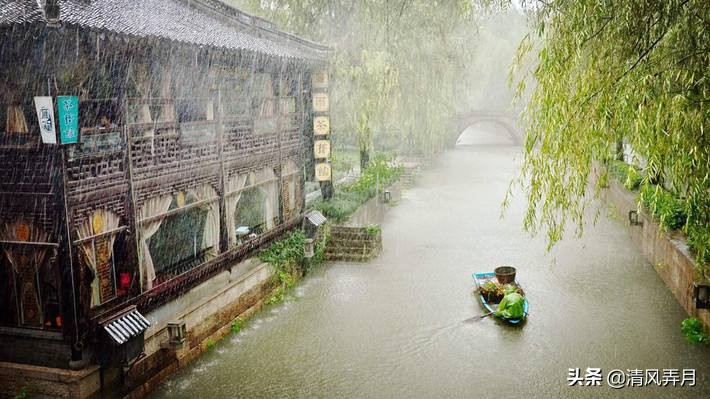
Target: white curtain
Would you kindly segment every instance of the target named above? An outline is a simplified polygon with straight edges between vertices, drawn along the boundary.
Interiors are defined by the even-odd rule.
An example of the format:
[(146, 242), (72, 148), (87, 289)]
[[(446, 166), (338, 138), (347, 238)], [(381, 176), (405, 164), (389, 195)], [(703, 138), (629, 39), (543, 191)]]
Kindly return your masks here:
[[(79, 227), (77, 231), (78, 238), (82, 239), (106, 232), (118, 228), (120, 220), (118, 216), (109, 211), (101, 209), (96, 211), (87, 218)], [(86, 266), (92, 270), (93, 274), (93, 279), (91, 285), (91, 302), (90, 306), (93, 307), (101, 303), (100, 292), (100, 283), (97, 269), (99, 261), (107, 261), (106, 259), (96, 259), (95, 242), (95, 238), (84, 242), (79, 245), (80, 256)], [(116, 237), (115, 233), (108, 235), (108, 253), (109, 261), (113, 254), (113, 245)]]
[[(149, 221), (139, 222), (139, 245), (138, 250), (141, 279), (144, 285), (144, 290), (151, 290), (155, 276), (155, 270), (149, 248), (148, 241), (159, 229), (164, 217), (160, 217)], [(142, 220), (163, 214), (167, 212), (173, 199), (171, 195), (164, 195), (166, 196), (155, 197), (146, 201), (140, 209), (138, 213), (139, 220)]]
[[(151, 97), (152, 76), (152, 72), (149, 64), (137, 62), (131, 62), (131, 71), (129, 75), (133, 80), (134, 85), (139, 94), (142, 99), (146, 100)], [(142, 123), (149, 123), (153, 122), (150, 107), (150, 103), (145, 102), (139, 107), (137, 118), (137, 122)], [(150, 138), (150, 143), (151, 155), (154, 155), (154, 138), (155, 132), (152, 128), (143, 131), (144, 137)]]
[[(226, 211), (225, 220), (228, 232), (228, 236), (229, 246), (231, 247), (235, 245), (237, 241), (236, 236), (236, 221), (235, 214), (237, 206), (242, 194), (242, 190), (238, 192), (230, 194), (228, 194), (225, 199)], [(225, 192), (230, 193), (236, 190), (240, 190), (245, 187), (248, 178), (248, 174), (235, 174), (225, 182)]]
[(270, 230), (275, 226), (274, 219), (278, 210), (278, 186), (275, 174), (273, 168), (267, 167), (253, 173), (252, 181), (254, 181), (265, 194), (265, 222), (266, 230)]
[(207, 211), (206, 218), (201, 246), (201, 249), (211, 248), (209, 252), (212, 256), (217, 256), (219, 252), (219, 204), (217, 192), (208, 183), (192, 190), (189, 190), (188, 195), (193, 195), (197, 201), (211, 200), (200, 207)]
[[(167, 100), (172, 98), (172, 71), (169, 65), (164, 65), (161, 69), (160, 97)], [(173, 102), (166, 102), (162, 107), (160, 117), (160, 122), (172, 122), (176, 120), (175, 106)]]

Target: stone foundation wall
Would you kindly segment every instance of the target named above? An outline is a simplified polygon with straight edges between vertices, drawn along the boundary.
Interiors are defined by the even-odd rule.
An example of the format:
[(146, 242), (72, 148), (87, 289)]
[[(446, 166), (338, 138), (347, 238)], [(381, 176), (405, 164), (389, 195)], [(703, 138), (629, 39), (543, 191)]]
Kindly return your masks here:
[[(10, 362), (32, 364), (46, 367), (69, 368), (71, 350), (69, 345), (63, 338), (61, 333), (57, 332), (39, 331), (27, 329), (16, 329), (0, 327), (0, 359), (6, 362)], [(2, 391), (1, 384), (0, 391)]]
[(25, 388), (30, 398), (86, 398), (100, 389), (100, 375), (98, 365), (77, 371), (15, 363), (0, 362), (0, 398), (13, 398)]
[[(122, 382), (120, 368), (103, 369), (104, 391), (114, 394), (122, 392), (131, 398), (140, 398), (156, 388), (165, 378), (198, 357), (205, 351), (207, 341), (216, 341), (230, 333), (231, 321), (240, 316), (247, 317), (260, 308), (264, 300), (275, 287), (272, 277), (275, 272), (272, 267), (255, 259), (249, 259), (236, 265), (194, 288), (177, 299), (166, 304), (145, 316), (151, 321), (151, 327), (145, 332), (145, 356), (124, 373)], [(30, 398), (56, 398), (60, 397), (75, 398), (101, 397), (101, 369), (94, 365), (82, 370), (74, 371), (58, 368), (35, 366), (0, 362), (0, 398), (12, 398), (25, 387), (29, 388)], [(186, 321), (187, 339), (180, 347), (171, 346), (168, 342), (167, 323), (179, 320)]]
[[(272, 267), (255, 259), (250, 259), (237, 265), (195, 288), (178, 299), (145, 316), (151, 321), (151, 327), (146, 333), (145, 358), (138, 362), (125, 376), (124, 390), (130, 390), (130, 398), (140, 398), (157, 387), (166, 377), (198, 357), (205, 351), (205, 342), (218, 340), (230, 332), (230, 322), (239, 316), (249, 314), (260, 308), (263, 300), (275, 287), (271, 277), (275, 273)], [(180, 347), (173, 347), (168, 344), (167, 323), (183, 319), (187, 329), (187, 341)]]
[[(381, 198), (374, 197), (366, 202), (348, 219), (347, 226), (366, 226), (372, 224), (378, 224), (383, 220), (386, 210), (401, 199), (402, 191), (402, 183), (399, 181), (393, 184), (389, 187), (383, 190), (383, 191), (389, 191), (391, 196), (390, 203), (384, 203)], [(381, 191), (380, 197), (383, 195)]]
[(604, 194), (604, 201), (612, 205), (620, 218), (625, 221), (633, 241), (645, 257), (651, 264), (682, 306), (690, 316), (694, 316), (703, 321), (707, 332), (710, 328), (710, 309), (696, 309), (693, 288), (693, 282), (699, 280), (693, 257), (689, 250), (685, 237), (679, 231), (663, 232), (658, 224), (653, 221), (652, 217), (644, 212), (639, 213), (640, 226), (628, 226), (628, 211), (637, 209), (637, 203), (636, 194), (629, 191), (615, 180), (610, 179), (609, 187)]

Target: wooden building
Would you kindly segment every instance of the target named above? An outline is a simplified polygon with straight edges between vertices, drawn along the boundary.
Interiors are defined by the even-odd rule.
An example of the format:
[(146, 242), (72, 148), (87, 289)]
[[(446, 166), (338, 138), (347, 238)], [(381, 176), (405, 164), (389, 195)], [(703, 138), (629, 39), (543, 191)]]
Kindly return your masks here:
[[(215, 0), (0, 0), (0, 315), (0, 360), (61, 368), (100, 362), (99, 350), (107, 325), (128, 314), (147, 314), (250, 255), (300, 222), (304, 203), (304, 171), (311, 152), (311, 72), (326, 68), (330, 49), (274, 29), (268, 22), (241, 12)], [(79, 143), (60, 145), (42, 143), (33, 97), (55, 96), (79, 96)]]

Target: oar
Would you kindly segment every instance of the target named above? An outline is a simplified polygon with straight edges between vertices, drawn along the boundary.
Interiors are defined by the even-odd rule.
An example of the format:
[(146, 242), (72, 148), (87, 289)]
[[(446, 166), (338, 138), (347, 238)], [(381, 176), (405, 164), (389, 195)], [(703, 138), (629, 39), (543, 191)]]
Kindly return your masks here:
[(463, 321), (464, 323), (469, 322), (480, 320), (494, 313), (493, 311), (492, 311), (485, 314), (467, 319)]

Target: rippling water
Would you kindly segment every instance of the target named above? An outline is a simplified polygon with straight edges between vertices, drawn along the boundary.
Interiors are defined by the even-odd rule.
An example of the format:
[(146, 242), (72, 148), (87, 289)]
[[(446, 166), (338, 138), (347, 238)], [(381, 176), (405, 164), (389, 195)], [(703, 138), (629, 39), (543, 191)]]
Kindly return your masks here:
[[(582, 239), (568, 238), (547, 254), (543, 237), (531, 238), (520, 230), (525, 202), (517, 195), (504, 219), (500, 219), (500, 203), (522, 155), (503, 132), (497, 142), (494, 127), (471, 127), (461, 142), (469, 144), (447, 153), (438, 166), (427, 172), (383, 222), (384, 249), (380, 257), (368, 264), (333, 263), (308, 276), (283, 305), (267, 308), (239, 333), (229, 336), (212, 351), (166, 381), (153, 397), (189, 398), (330, 397), (394, 398), (405, 397), (554, 398), (710, 398), (710, 350), (685, 344), (678, 327), (686, 315), (651, 267), (635, 249), (620, 222), (609, 218), (604, 208), (596, 225), (589, 225)], [(461, 322), (483, 312), (472, 293), (471, 272), (489, 270), (500, 264), (515, 265), (530, 302), (531, 314), (525, 326), (514, 329), (489, 319), (472, 322)], [(651, 387), (567, 387), (568, 368), (600, 367), (606, 373), (613, 369), (697, 369), (697, 385), (691, 388)]]

